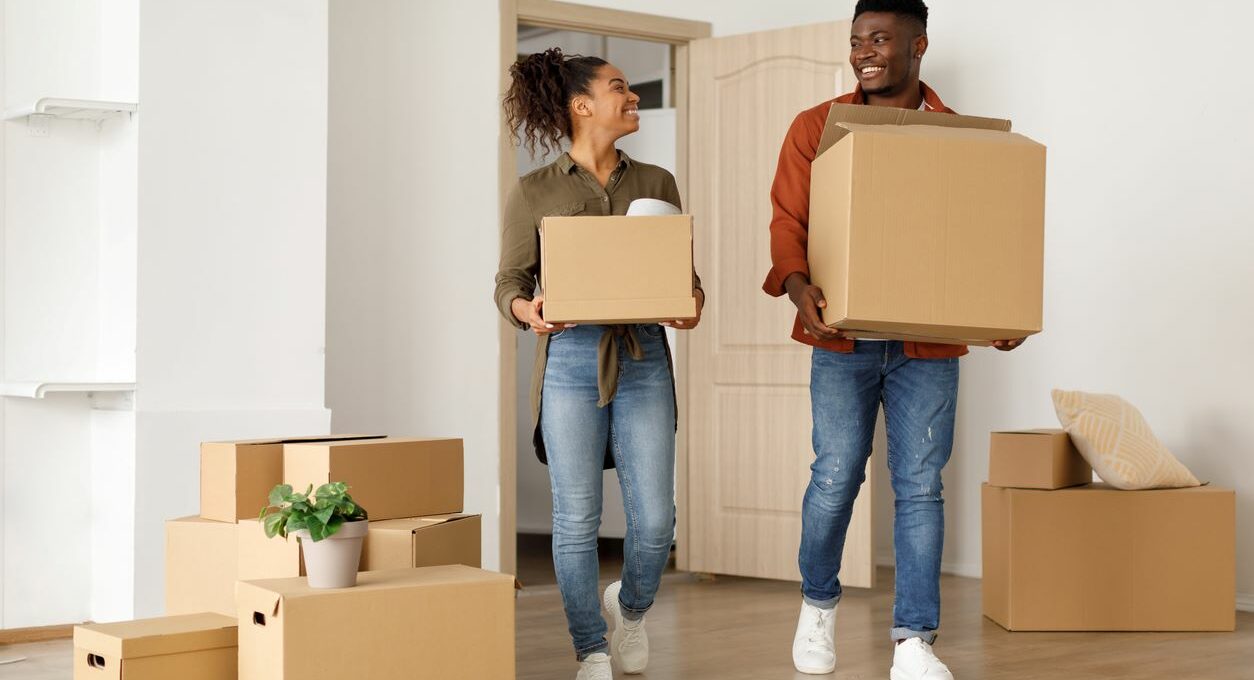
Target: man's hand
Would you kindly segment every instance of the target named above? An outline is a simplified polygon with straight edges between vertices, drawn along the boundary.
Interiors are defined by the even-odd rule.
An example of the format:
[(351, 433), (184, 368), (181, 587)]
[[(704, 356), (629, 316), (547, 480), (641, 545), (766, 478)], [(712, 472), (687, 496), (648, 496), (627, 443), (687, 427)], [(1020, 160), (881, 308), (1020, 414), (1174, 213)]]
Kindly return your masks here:
[(1001, 351), (1011, 351), (1022, 345), (1026, 341), (1026, 337), (1024, 338), (1005, 340), (997, 340), (993, 342), (992, 346)]
[(828, 341), (838, 339), (848, 339), (839, 331), (826, 326), (822, 319), (820, 310), (826, 307), (826, 301), (820, 288), (811, 284), (807, 278), (801, 273), (792, 273), (785, 281), (785, 288), (790, 299), (798, 309), (802, 325), (806, 333), (820, 340)]
[(511, 303), (511, 310), (514, 316), (521, 322), (529, 325), (532, 331), (538, 336), (542, 336), (576, 326), (576, 324), (554, 324), (546, 322), (542, 316), (543, 296), (538, 295), (530, 301), (520, 297), (514, 299)]
[(689, 330), (696, 327), (701, 320), (705, 297), (702, 290), (698, 289), (693, 292), (696, 299), (696, 316), (689, 319), (678, 319), (671, 321), (667, 321), (659, 322), (661, 326), (672, 327), (678, 330)]

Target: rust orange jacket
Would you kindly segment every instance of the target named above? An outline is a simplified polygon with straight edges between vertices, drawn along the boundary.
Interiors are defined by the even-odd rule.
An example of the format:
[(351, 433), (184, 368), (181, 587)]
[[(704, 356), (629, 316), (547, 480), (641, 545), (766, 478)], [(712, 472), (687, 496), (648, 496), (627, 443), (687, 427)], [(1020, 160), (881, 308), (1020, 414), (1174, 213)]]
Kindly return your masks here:
[[(854, 91), (804, 111), (795, 118), (783, 142), (771, 191), (773, 215), (770, 227), (770, 244), (772, 267), (763, 284), (763, 291), (777, 297), (785, 294), (784, 282), (789, 275), (800, 272), (809, 278), (807, 251), (811, 167), (832, 104), (866, 104), (860, 85)], [(967, 348), (962, 345), (904, 342), (904, 352), (912, 358), (951, 358), (967, 354)], [(837, 352), (852, 352), (853, 340), (822, 341), (805, 333), (799, 314), (794, 323), (792, 338), (801, 343)], [(920, 83), (925, 109), (954, 114), (927, 85)]]

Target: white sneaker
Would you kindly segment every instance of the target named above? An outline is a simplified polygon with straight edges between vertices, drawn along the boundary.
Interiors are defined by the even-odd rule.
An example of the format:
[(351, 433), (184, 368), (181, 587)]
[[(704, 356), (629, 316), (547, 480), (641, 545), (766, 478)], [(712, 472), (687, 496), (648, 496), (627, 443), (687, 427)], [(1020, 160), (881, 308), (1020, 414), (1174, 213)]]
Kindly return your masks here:
[(619, 598), (622, 582), (617, 580), (606, 588), (603, 598), (603, 604), (610, 617), (613, 628), (610, 641), (610, 650), (618, 659), (623, 672), (627, 674), (637, 674), (643, 672), (648, 664), (649, 650), (648, 638), (644, 628), (644, 619), (632, 620), (625, 619), (622, 614)]
[(613, 680), (610, 656), (604, 653), (594, 653), (585, 658), (580, 664), (580, 669), (575, 680)]
[(793, 644), (792, 655), (795, 668), (801, 673), (818, 675), (832, 673), (835, 669), (835, 659), (834, 641), (836, 608), (822, 609), (811, 605), (803, 601)]
[(893, 666), (890, 673), (891, 680), (953, 680), (953, 676), (947, 667), (935, 655), (931, 645), (916, 637), (907, 639), (895, 647)]

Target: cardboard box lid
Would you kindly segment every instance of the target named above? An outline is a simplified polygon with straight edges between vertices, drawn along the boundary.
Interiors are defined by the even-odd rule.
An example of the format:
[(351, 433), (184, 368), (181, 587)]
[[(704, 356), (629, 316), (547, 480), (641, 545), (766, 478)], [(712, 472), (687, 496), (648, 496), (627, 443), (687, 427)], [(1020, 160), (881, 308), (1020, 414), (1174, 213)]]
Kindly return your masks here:
[(992, 434), (1023, 435), (1043, 435), (1052, 436), (1065, 434), (1065, 430), (1058, 428), (1036, 428), (1034, 429), (1010, 430), (997, 430), (992, 432)]
[(374, 531), (396, 531), (414, 533), (425, 529), (458, 521), (479, 517), (479, 515), (462, 513), (449, 514), (421, 517), (384, 520), (371, 522), (370, 529)]
[[(886, 107), (845, 104), (832, 104), (816, 154), (816, 159), (858, 126), (927, 126), (931, 128), (950, 128), (1007, 132), (1011, 131), (1011, 124), (1009, 120)], [(929, 129), (929, 134), (937, 132)]]
[(383, 443), (390, 444), (433, 442), (462, 441), (459, 437), (414, 437), (396, 438), (380, 436), (368, 436), (370, 437), (348, 439), (340, 438), (329, 440), (293, 440), (284, 444), (295, 447), (324, 447), (330, 449), (338, 449), (347, 447), (366, 446)]
[(357, 586), (352, 588), (334, 589), (317, 589), (309, 587), (307, 578), (268, 579), (239, 582), (237, 592), (239, 601), (266, 602), (269, 615), (278, 615), (285, 603), (315, 598), (353, 597), (357, 593), (424, 587), (459, 586), (481, 583), (507, 582), (512, 589), (515, 580), (513, 576), (460, 565), (445, 565), (441, 566), (359, 572)]
[(239, 446), (270, 445), (296, 443), (331, 442), (345, 440), (368, 440), (385, 438), (387, 435), (372, 434), (368, 435), (356, 434), (342, 434), (340, 435), (319, 435), (245, 440), (205, 442), (201, 445), (232, 445)]
[(75, 627), (74, 644), (76, 648), (120, 659), (129, 659), (237, 646), (237, 621), (233, 618), (215, 613), (200, 613), (105, 624), (88, 624)]

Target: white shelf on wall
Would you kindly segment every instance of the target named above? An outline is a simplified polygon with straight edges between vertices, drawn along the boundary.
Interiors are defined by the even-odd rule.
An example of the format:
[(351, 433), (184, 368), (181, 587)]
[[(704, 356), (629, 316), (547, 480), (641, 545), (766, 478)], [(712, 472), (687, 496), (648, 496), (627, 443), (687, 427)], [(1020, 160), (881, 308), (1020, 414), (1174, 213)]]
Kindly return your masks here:
[(136, 387), (135, 383), (113, 382), (8, 382), (0, 384), (0, 396), (36, 399), (42, 399), (51, 393), (91, 393), (114, 392), (134, 392)]
[(30, 106), (4, 110), (3, 120), (14, 120), (25, 119), (32, 115), (48, 116), (59, 119), (99, 121), (118, 116), (129, 116), (137, 111), (137, 104), (133, 102), (119, 102), (95, 100), (71, 99), (45, 97), (38, 100)]

